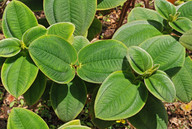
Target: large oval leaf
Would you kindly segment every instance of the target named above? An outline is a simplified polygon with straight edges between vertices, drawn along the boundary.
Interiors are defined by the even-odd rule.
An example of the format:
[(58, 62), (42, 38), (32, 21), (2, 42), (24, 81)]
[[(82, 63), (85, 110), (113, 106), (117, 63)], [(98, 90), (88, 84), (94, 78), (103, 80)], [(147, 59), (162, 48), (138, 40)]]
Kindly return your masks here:
[(152, 21), (133, 21), (135, 22), (131, 22), (124, 25), (117, 30), (112, 38), (118, 40), (122, 42), (128, 47), (132, 46), (136, 46), (143, 42), (143, 41), (147, 39), (158, 35), (162, 35), (160, 31), (152, 25), (156, 24), (157, 26), (156, 22)]
[(36, 18), (32, 11), (25, 5), (22, 3), (18, 1), (14, 0), (15, 1), (11, 1), (7, 6), (4, 12), (3, 17), (2, 24), (3, 32), (6, 38), (14, 37), (20, 39), (22, 38), (22, 36), (27, 29), (28, 31), (28, 29), (38, 25)]
[(192, 50), (192, 29), (190, 29), (190, 30), (186, 32), (180, 37), (179, 41), (183, 46), (189, 50)]
[(92, 129), (88, 127), (87, 126), (77, 125), (76, 125), (72, 125), (68, 126), (61, 129)]
[(138, 129), (166, 129), (168, 124), (168, 116), (164, 106), (162, 102), (156, 98), (149, 94), (148, 99), (143, 109), (138, 113), (134, 116), (130, 118), (128, 118), (129, 122)]
[(128, 53), (127, 57), (130, 64), (133, 70), (137, 73), (141, 75), (143, 75), (145, 72), (146, 71), (152, 68), (153, 66), (153, 60), (151, 56), (143, 49), (139, 47), (135, 46), (133, 46), (128, 49)]
[(90, 44), (90, 43), (87, 38), (86, 38), (82, 36), (75, 36), (74, 39), (73, 43), (72, 44), (72, 45), (76, 50), (78, 52), (83, 48), (88, 45)]
[(172, 37), (168, 35), (165, 35), (161, 36), (157, 36), (149, 39), (143, 42), (140, 46), (142, 48), (146, 50), (151, 56), (153, 58), (154, 64), (160, 64), (160, 68), (159, 69), (164, 71), (177, 67), (182, 67), (184, 63), (185, 57), (185, 51), (184, 47), (182, 47), (178, 41)]
[(181, 12), (180, 13), (179, 17), (186, 17), (190, 19), (191, 21), (192, 19), (192, 12), (191, 14), (192, 1), (189, 1), (183, 4), (178, 8), (177, 12)]
[(98, 0), (97, 3), (97, 10), (105, 10), (117, 7), (117, 6), (121, 5), (125, 2), (127, 1), (125, 0)]
[(173, 20), (173, 16), (177, 15), (176, 14), (176, 7), (171, 3), (166, 0), (155, 0), (155, 8), (157, 11), (161, 16), (169, 21), (172, 21)]
[(130, 22), (138, 20), (154, 20), (160, 22), (163, 26), (163, 21), (164, 19), (155, 11), (150, 9), (138, 7), (134, 8), (133, 8), (129, 14), (128, 17), (128, 22)]
[(48, 28), (47, 34), (50, 35), (56, 35), (61, 37), (65, 39), (65, 40), (69, 40), (73, 34), (74, 30), (75, 32), (75, 27), (72, 23), (66, 22), (59, 22), (61, 23), (57, 23), (52, 25)]
[(66, 123), (58, 128), (59, 129), (63, 129), (65, 127), (73, 125), (81, 125), (81, 123), (79, 119), (75, 119), (77, 120), (73, 120)]
[(156, 97), (161, 100), (168, 102), (173, 102), (176, 96), (176, 91), (173, 83), (169, 78), (166, 73), (165, 73), (162, 71), (158, 70), (158, 71), (148, 78), (145, 78), (144, 81), (146, 86), (151, 93)]
[(123, 66), (127, 67), (126, 66), (126, 62), (127, 62), (126, 58), (127, 50), (126, 46), (120, 42), (115, 40), (106, 40), (104, 41), (98, 41), (87, 46), (80, 50), (78, 57), (79, 65), (77, 69), (77, 73), (82, 79), (86, 81), (95, 83), (99, 83), (103, 82), (108, 75), (115, 71), (118, 71), (123, 69)]
[(39, 72), (36, 78), (36, 79), (32, 85), (27, 91), (27, 93), (26, 91), (24, 95), (23, 95), (25, 100), (28, 105), (32, 105), (34, 104), (40, 99), (44, 92), (46, 87), (47, 78), (46, 77), (43, 73)]
[(84, 83), (80, 78), (76, 77), (74, 80), (69, 83), (65, 85), (58, 84), (54, 83), (51, 89), (50, 99), (51, 99), (52, 106), (55, 112), (60, 119), (64, 121), (68, 121), (72, 120), (77, 117), (77, 116), (82, 110), (84, 106), (86, 101), (87, 95), (86, 87)]
[(190, 57), (186, 57), (184, 65), (176, 75), (171, 78), (175, 86), (176, 90), (176, 94), (177, 98), (183, 102), (190, 102), (192, 99), (192, 78), (191, 80), (192, 76), (192, 59), (191, 61)]
[(87, 37), (89, 40), (90, 41), (94, 38), (100, 33), (101, 33), (102, 29), (102, 24), (100, 20), (96, 18), (95, 18), (92, 23), (88, 30), (88, 36)]
[(52, 24), (59, 22), (70, 22), (74, 24), (76, 28), (76, 29), (74, 33), (75, 37), (77, 35), (85, 35), (94, 18), (94, 16), (96, 12), (97, 0), (69, 0), (45, 0), (44, 3), (44, 9), (46, 17), (49, 23)]
[(20, 54), (16, 56), (6, 59), (5, 63), (4, 63), (2, 68), (1, 75), (2, 82), (6, 90), (12, 95), (17, 98), (23, 94), (27, 91), (34, 81), (36, 77), (38, 72), (38, 68), (36, 67), (31, 59), (28, 54)]
[(170, 22), (169, 24), (172, 28), (181, 33), (183, 33), (191, 29), (192, 29), (192, 21), (190, 19), (183, 17), (178, 18), (176, 21), (173, 22)]
[(19, 40), (15, 38), (7, 38), (9, 39), (4, 39), (0, 41), (0, 57), (10, 57), (14, 56), (20, 52), (21, 50), (21, 45), (20, 40)]
[(134, 79), (128, 74), (123, 72), (117, 72), (112, 73), (105, 81), (104, 81), (99, 90), (96, 97), (95, 104), (95, 117), (104, 120), (113, 120), (122, 119), (130, 117), (134, 115), (140, 111), (144, 105), (147, 99), (148, 93), (143, 83), (135, 83), (130, 81)]
[(75, 74), (75, 68), (72, 66), (76, 63), (77, 57), (77, 55), (75, 50), (71, 45), (71, 44), (64, 40), (64, 39), (57, 36), (51, 35), (53, 36), (43, 36), (32, 42), (32, 43), (29, 48), (29, 53), (33, 60), (43, 73), (51, 79), (56, 82), (61, 83), (67, 83), (71, 81), (74, 78)]
[(29, 29), (23, 34), (22, 39), (22, 40), (26, 46), (29, 46), (32, 42), (33, 41), (39, 37), (45, 35), (47, 31), (47, 30), (44, 26), (38, 25), (40, 26), (33, 27)]
[(39, 116), (33, 112), (29, 110), (22, 108), (13, 108), (11, 111), (11, 112), (8, 119), (7, 129), (49, 129), (49, 128), (45, 121)]
[(111, 125), (115, 124), (115, 121), (108, 121), (102, 120), (98, 118), (95, 117), (94, 106), (95, 99), (99, 89), (99, 87), (98, 87), (94, 89), (91, 100), (90, 108), (90, 112), (91, 120), (95, 126), (99, 128), (100, 129), (105, 129), (111, 126)]

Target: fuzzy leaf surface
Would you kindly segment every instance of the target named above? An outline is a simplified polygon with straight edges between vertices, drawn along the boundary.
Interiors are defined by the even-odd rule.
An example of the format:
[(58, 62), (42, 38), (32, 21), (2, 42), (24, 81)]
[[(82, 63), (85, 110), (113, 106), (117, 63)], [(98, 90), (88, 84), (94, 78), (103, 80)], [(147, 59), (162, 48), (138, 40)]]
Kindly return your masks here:
[(72, 45), (62, 38), (57, 36), (52, 35), (50, 36), (43, 36), (32, 42), (32, 43), (29, 48), (29, 51), (30, 55), (35, 63), (44, 74), (52, 80), (58, 83), (65, 84), (69, 82), (74, 78), (75, 74), (75, 68), (71, 66), (75, 64), (77, 59), (77, 55), (76, 51), (73, 47)]
[(17, 38), (21, 40), (22, 36), (25, 32), (26, 31), (31, 28), (38, 25), (37, 19), (36, 18), (32, 11), (25, 5), (22, 2), (14, 0), (9, 3), (5, 9), (3, 16), (2, 22), (2, 26), (3, 32), (6, 38), (10, 38), (13, 37)]

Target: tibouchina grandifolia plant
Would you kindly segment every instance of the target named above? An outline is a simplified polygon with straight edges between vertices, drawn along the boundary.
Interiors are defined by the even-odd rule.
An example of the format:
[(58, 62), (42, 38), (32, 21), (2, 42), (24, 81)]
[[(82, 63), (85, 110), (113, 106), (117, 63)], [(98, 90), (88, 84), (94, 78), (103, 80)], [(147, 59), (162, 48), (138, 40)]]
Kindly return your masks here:
[[(28, 7), (19, 1), (13, 0), (7, 6), (4, 12), (2, 25), (4, 34), (6, 38), (0, 41), (0, 55), (2, 60), (6, 58), (1, 71), (1, 80), (6, 90), (12, 95), (17, 98), (22, 95), (28, 105), (33, 105), (40, 99), (45, 90), (47, 80), (51, 80), (53, 83), (50, 90), (50, 99), (52, 107), (59, 119), (65, 122), (72, 121), (58, 128), (60, 129), (77, 128), (85, 129), (89, 127), (81, 126), (78, 120), (70, 121), (76, 118), (83, 109), (87, 99), (87, 94), (91, 94), (90, 115), (93, 123), (100, 128), (106, 128), (114, 123), (115, 120), (126, 119), (138, 129), (162, 129), (167, 128), (168, 120), (167, 114), (162, 102), (173, 102), (177, 99), (183, 102), (188, 102), (192, 100), (192, 61), (186, 50), (192, 50), (192, 19), (191, 8), (192, 2), (185, 3), (178, 7), (164, 0), (155, 0), (155, 7), (156, 11), (144, 8), (135, 8), (128, 14), (128, 22), (117, 30), (111, 39), (97, 41), (93, 43), (88, 42), (96, 36), (93, 28), (98, 25), (98, 31), (101, 25), (94, 17), (97, 10), (103, 10), (115, 7), (124, 3), (125, 0), (112, 1), (104, 0), (83, 0), (79, 1), (73, 0), (44, 0), (44, 10), (46, 18), (50, 25), (48, 28), (38, 24), (34, 14)], [(25, 128), (48, 128), (45, 122), (33, 112), (20, 108), (14, 108), (11, 112), (8, 121), (8, 129)], [(92, 89), (92, 92), (87, 90), (88, 87)], [(19, 120), (20, 125), (16, 125)], [(26, 119), (33, 122), (29, 123)]]

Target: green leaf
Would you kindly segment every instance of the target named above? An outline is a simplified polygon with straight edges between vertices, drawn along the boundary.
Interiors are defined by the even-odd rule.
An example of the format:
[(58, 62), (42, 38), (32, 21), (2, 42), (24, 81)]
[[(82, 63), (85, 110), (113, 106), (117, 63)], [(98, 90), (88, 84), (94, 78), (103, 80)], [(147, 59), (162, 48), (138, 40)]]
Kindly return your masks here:
[(125, 2), (127, 1), (125, 0), (98, 0), (97, 3), (97, 10), (105, 10), (117, 7), (117, 6), (121, 5)]
[(158, 70), (158, 71), (148, 78), (145, 78), (144, 80), (145, 84), (148, 89), (154, 96), (163, 101), (169, 102), (173, 102), (176, 96), (176, 91), (173, 83), (169, 78), (165, 72)]
[(131, 124), (138, 129), (166, 129), (168, 124), (168, 116), (163, 103), (159, 100), (151, 95), (150, 96), (149, 94), (148, 99), (144, 107), (139, 113), (132, 117), (128, 119)]
[(74, 78), (75, 74), (75, 68), (72, 66), (76, 63), (77, 57), (77, 55), (75, 50), (71, 45), (71, 44), (64, 40), (64, 39), (57, 36), (52, 35), (50, 36), (43, 36), (34, 41), (33, 42), (29, 47), (29, 51), (30, 55), (35, 63), (44, 74), (52, 80), (58, 83), (65, 84), (69, 82)]
[(124, 66), (126, 67), (127, 59), (126, 61), (127, 48), (125, 45), (118, 41), (114, 40), (105, 40), (103, 41), (98, 41), (91, 44), (85, 47), (79, 51), (78, 55), (78, 59), (79, 65), (77, 68), (77, 73), (79, 76), (81, 78), (86, 81), (95, 83), (99, 83), (103, 82), (108, 75), (115, 71), (118, 71), (123, 69), (123, 65)]
[(112, 38), (118, 40), (122, 42), (128, 47), (132, 46), (136, 46), (143, 42), (145, 40), (158, 35), (162, 35), (162, 34), (158, 29), (153, 26), (154, 24), (159, 26), (160, 23), (156, 24), (158, 22), (152, 21), (133, 21), (135, 22), (131, 22), (124, 25), (117, 30)]
[(163, 26), (163, 23), (164, 19), (155, 11), (150, 9), (138, 7), (134, 8), (133, 8), (129, 14), (128, 17), (128, 22), (130, 22), (138, 20), (154, 20), (162, 24)]
[(180, 37), (179, 41), (183, 46), (189, 50), (192, 50), (192, 29), (190, 29), (190, 30), (186, 32)]
[(59, 22), (61, 23), (57, 23), (52, 25), (48, 28), (47, 34), (50, 35), (56, 35), (61, 37), (65, 39), (65, 40), (69, 40), (73, 35), (74, 30), (75, 32), (75, 28), (74, 24), (67, 22)]
[(74, 39), (73, 43), (72, 44), (72, 45), (76, 50), (78, 52), (83, 48), (88, 45), (90, 44), (90, 43), (87, 38), (86, 38), (82, 36), (75, 36)]
[(72, 126), (68, 126), (61, 129), (92, 129), (86, 126), (76, 125), (75, 125), (70, 125)]
[(189, 30), (192, 29), (192, 21), (190, 19), (183, 17), (178, 18), (176, 21), (172, 22), (169, 22), (169, 24), (172, 28), (181, 33), (184, 33)]
[(20, 1), (27, 5), (28, 7), (34, 11), (42, 11), (43, 9), (43, 0), (18, 0)]
[(23, 34), (22, 39), (22, 40), (26, 46), (28, 46), (36, 39), (41, 36), (45, 35), (47, 31), (47, 30), (44, 26), (38, 25), (40, 26), (33, 27), (29, 29)]
[(20, 39), (21, 41), (22, 35), (26, 32), (24, 31), (28, 30), (28, 29), (38, 25), (36, 18), (32, 11), (25, 5), (22, 3), (18, 1), (14, 0), (9, 3), (5, 9), (3, 16), (2, 26), (3, 30), (3, 32), (6, 38), (14, 37)]
[(36, 78), (36, 79), (32, 85), (27, 91), (26, 93), (25, 91), (24, 98), (25, 100), (28, 105), (33, 105), (40, 99), (44, 92), (46, 87), (47, 77), (46, 79), (45, 75), (40, 72), (39, 72)]
[(6, 58), (4, 58), (0, 57), (0, 68), (1, 68)]
[(0, 56), (3, 57), (11, 57), (17, 55), (21, 50), (21, 45), (20, 40), (19, 40), (15, 38), (7, 38), (9, 39), (4, 39), (0, 41)]
[(84, 83), (80, 78), (76, 77), (74, 80), (67, 84), (63, 85), (54, 83), (51, 89), (51, 93), (50, 97), (52, 106), (57, 116), (63, 121), (68, 121), (72, 120), (77, 117), (77, 116), (82, 110), (85, 104), (87, 98), (87, 94), (86, 87)]
[(133, 70), (137, 73), (141, 75), (143, 75), (145, 72), (153, 67), (153, 60), (151, 56), (143, 49), (139, 47), (135, 46), (133, 46), (129, 48), (128, 51), (127, 57), (130, 64)]
[(174, 38), (169, 35), (164, 35), (160, 36), (157, 36), (149, 39), (145, 41), (141, 44), (140, 43), (140, 47), (146, 50), (151, 56), (153, 58), (154, 64), (160, 64), (160, 68), (158, 69), (165, 71), (174, 68), (178, 67), (182, 67), (184, 63), (185, 57), (185, 50), (183, 46)]
[(191, 81), (192, 75), (192, 61), (190, 57), (186, 57), (184, 65), (176, 75), (171, 78), (175, 86), (176, 90), (176, 95), (179, 100), (183, 102), (190, 102), (192, 99), (192, 79)]
[(174, 16), (176, 15), (176, 7), (171, 3), (165, 0), (155, 0), (155, 8), (158, 13), (164, 18), (169, 21), (172, 21)]
[(107, 121), (99, 119), (95, 117), (94, 106), (95, 99), (98, 92), (99, 87), (98, 87), (94, 89), (91, 100), (90, 111), (91, 120), (95, 126), (99, 128), (100, 129), (105, 129), (109, 127), (114, 124), (115, 124), (115, 121)]
[(192, 15), (191, 11), (192, 1), (189, 1), (183, 4), (178, 8), (177, 12), (181, 12), (180, 13), (179, 17), (185, 17), (190, 19), (191, 21), (192, 19)]
[(99, 90), (96, 97), (95, 104), (95, 117), (104, 120), (111, 120), (124, 119), (132, 116), (139, 112), (143, 107), (147, 99), (148, 93), (143, 83), (135, 83), (130, 81), (134, 79), (129, 75), (129, 74), (119, 71), (113, 73), (104, 81)]
[(38, 68), (36, 67), (31, 59), (28, 54), (19, 54), (19, 55), (6, 59), (5, 63), (4, 63), (2, 68), (1, 75), (2, 82), (6, 90), (12, 95), (17, 98), (23, 94), (27, 91), (34, 81), (36, 77), (38, 72)]
[(81, 1), (75, 0), (45, 0), (44, 3), (44, 9), (46, 17), (49, 23), (52, 24), (60, 22), (70, 22), (74, 24), (76, 28), (75, 32), (74, 33), (75, 36), (80, 35), (85, 35), (93, 20), (96, 12), (97, 0), (79, 0)]
[(49, 128), (44, 120), (39, 116), (33, 112), (29, 110), (22, 108), (13, 108), (11, 111), (11, 112), (8, 119), (7, 129), (49, 129)]
[(95, 35), (96, 37), (100, 32), (101, 34), (102, 28), (102, 24), (99, 19), (95, 18), (92, 23), (88, 30), (88, 36), (87, 37), (89, 40), (90, 42), (94, 37), (95, 39)]
[(81, 125), (81, 123), (79, 119), (75, 119), (77, 120), (73, 120), (66, 123), (58, 128), (59, 129), (63, 129), (65, 127), (72, 125)]

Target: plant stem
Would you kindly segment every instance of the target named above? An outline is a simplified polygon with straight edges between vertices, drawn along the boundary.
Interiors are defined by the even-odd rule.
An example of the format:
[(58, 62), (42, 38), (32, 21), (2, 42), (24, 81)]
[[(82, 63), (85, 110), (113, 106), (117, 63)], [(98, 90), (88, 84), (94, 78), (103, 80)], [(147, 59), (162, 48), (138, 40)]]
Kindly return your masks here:
[(124, 3), (120, 16), (120, 18), (115, 31), (120, 27), (122, 26), (120, 25), (122, 25), (126, 15), (129, 9), (134, 7), (135, 5), (135, 0), (128, 0)]

